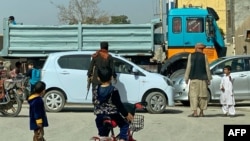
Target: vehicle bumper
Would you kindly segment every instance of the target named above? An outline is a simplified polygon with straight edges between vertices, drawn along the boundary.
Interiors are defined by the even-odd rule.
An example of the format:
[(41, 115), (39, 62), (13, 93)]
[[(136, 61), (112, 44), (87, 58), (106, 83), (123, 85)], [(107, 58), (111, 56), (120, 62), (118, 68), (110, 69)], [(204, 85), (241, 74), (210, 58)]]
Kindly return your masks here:
[(174, 95), (175, 91), (174, 93), (175, 89), (174, 87), (167, 87), (165, 90), (166, 95), (167, 93), (168, 101), (168, 106), (175, 106)]
[(175, 85), (177, 86), (173, 86), (175, 87), (174, 100), (175, 101), (188, 101), (188, 89), (184, 87), (181, 85)]

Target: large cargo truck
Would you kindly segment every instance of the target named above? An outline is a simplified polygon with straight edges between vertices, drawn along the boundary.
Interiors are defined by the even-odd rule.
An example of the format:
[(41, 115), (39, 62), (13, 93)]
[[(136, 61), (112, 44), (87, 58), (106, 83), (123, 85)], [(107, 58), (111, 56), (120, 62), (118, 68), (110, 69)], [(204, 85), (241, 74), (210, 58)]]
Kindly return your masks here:
[[(26, 58), (26, 60), (45, 60), (49, 53), (56, 52), (77, 50), (78, 51), (94, 51), (99, 49), (99, 43), (102, 41), (108, 41), (110, 45), (109, 50), (114, 53), (120, 54), (133, 62), (146, 68), (170, 77), (177, 71), (186, 67), (187, 57), (189, 53), (194, 51), (194, 47), (197, 42), (201, 42), (207, 46), (204, 52), (208, 55), (209, 61), (211, 61), (226, 55), (226, 49), (223, 37), (216, 22), (219, 18), (215, 11), (211, 8), (188, 7), (186, 8), (178, 8), (170, 9), (168, 13), (165, 26), (161, 20), (157, 19), (145, 24), (122, 24), (100, 25), (88, 25), (84, 24), (72, 25), (25, 25), (9, 25), (7, 19), (5, 19), (3, 27), (3, 47), (0, 54), (3, 58)], [(167, 31), (163, 33), (158, 29), (164, 27), (166, 27)], [(160, 55), (156, 55), (157, 51), (161, 51)], [(161, 57), (165, 55), (167, 57)]]

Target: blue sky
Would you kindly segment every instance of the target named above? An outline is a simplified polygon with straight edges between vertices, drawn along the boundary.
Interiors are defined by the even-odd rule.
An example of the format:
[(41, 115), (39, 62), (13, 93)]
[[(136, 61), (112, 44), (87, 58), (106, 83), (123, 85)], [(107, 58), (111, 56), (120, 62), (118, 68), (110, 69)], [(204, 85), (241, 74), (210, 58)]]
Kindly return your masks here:
[[(6, 18), (12, 15), (15, 17), (17, 23), (29, 24), (50, 25), (56, 25), (60, 24), (58, 20), (58, 14), (59, 10), (49, 2), (52, 1), (57, 4), (62, 4), (67, 5), (69, 2), (69, 0), (1, 0), (0, 10), (1, 8), (0, 17), (1, 22), (0, 27), (0, 33), (2, 33), (3, 18)], [(159, 0), (101, 0), (101, 3), (99, 5), (100, 9), (104, 10), (110, 15), (127, 15), (131, 22), (137, 24), (146, 23), (150, 22), (151, 18), (152, 19), (160, 17), (157, 15), (159, 8), (158, 3), (159, 5)]]

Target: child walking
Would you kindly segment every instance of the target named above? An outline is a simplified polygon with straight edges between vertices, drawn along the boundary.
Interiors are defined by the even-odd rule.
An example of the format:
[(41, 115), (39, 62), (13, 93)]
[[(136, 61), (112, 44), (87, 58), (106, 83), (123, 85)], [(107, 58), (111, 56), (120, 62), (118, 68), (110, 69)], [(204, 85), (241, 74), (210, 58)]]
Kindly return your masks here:
[(44, 82), (40, 81), (38, 81), (34, 86), (34, 90), (32, 94), (30, 95), (28, 99), (29, 107), (30, 125), (30, 130), (34, 130), (34, 132), (33, 141), (45, 141), (44, 136), (44, 127), (48, 127), (48, 122), (44, 106), (44, 103), (42, 97), (44, 95), (46, 86)]
[(233, 91), (233, 80), (231, 76), (230, 77), (231, 70), (231, 66), (227, 65), (228, 66), (225, 66), (223, 70), (225, 75), (222, 77), (221, 81), (220, 88), (222, 92), (220, 98), (220, 102), (222, 106), (222, 110), (225, 116), (230, 115), (230, 116), (234, 116), (235, 114), (235, 109), (234, 104), (235, 106), (235, 101)]
[[(111, 69), (107, 68), (97, 69), (97, 75), (101, 82), (102, 83), (98, 85), (94, 91), (93, 97), (94, 109), (94, 113), (96, 116), (96, 120), (95, 120), (98, 131), (99, 136), (108, 136), (109, 132), (109, 128), (108, 130), (107, 127), (103, 125), (103, 120), (105, 116), (109, 116), (112, 119), (116, 121), (120, 129), (120, 141), (126, 141), (128, 140), (127, 135), (129, 127), (129, 121), (132, 121), (133, 117), (125, 108), (120, 99), (120, 96), (118, 91), (115, 87), (111, 85), (112, 71)], [(123, 118), (124, 116), (127, 120), (127, 121)]]

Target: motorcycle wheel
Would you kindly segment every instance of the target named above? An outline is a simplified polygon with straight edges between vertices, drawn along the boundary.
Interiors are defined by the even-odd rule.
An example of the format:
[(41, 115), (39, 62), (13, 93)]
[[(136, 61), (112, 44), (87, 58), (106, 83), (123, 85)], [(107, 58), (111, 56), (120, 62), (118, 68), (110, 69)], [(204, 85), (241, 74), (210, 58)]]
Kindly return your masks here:
[(4, 115), (3, 116), (11, 117), (15, 117), (18, 116), (20, 112), (22, 107), (22, 103), (18, 96), (16, 94), (11, 100), (8, 104), (7, 102), (6, 109), (4, 109), (0, 112)]

